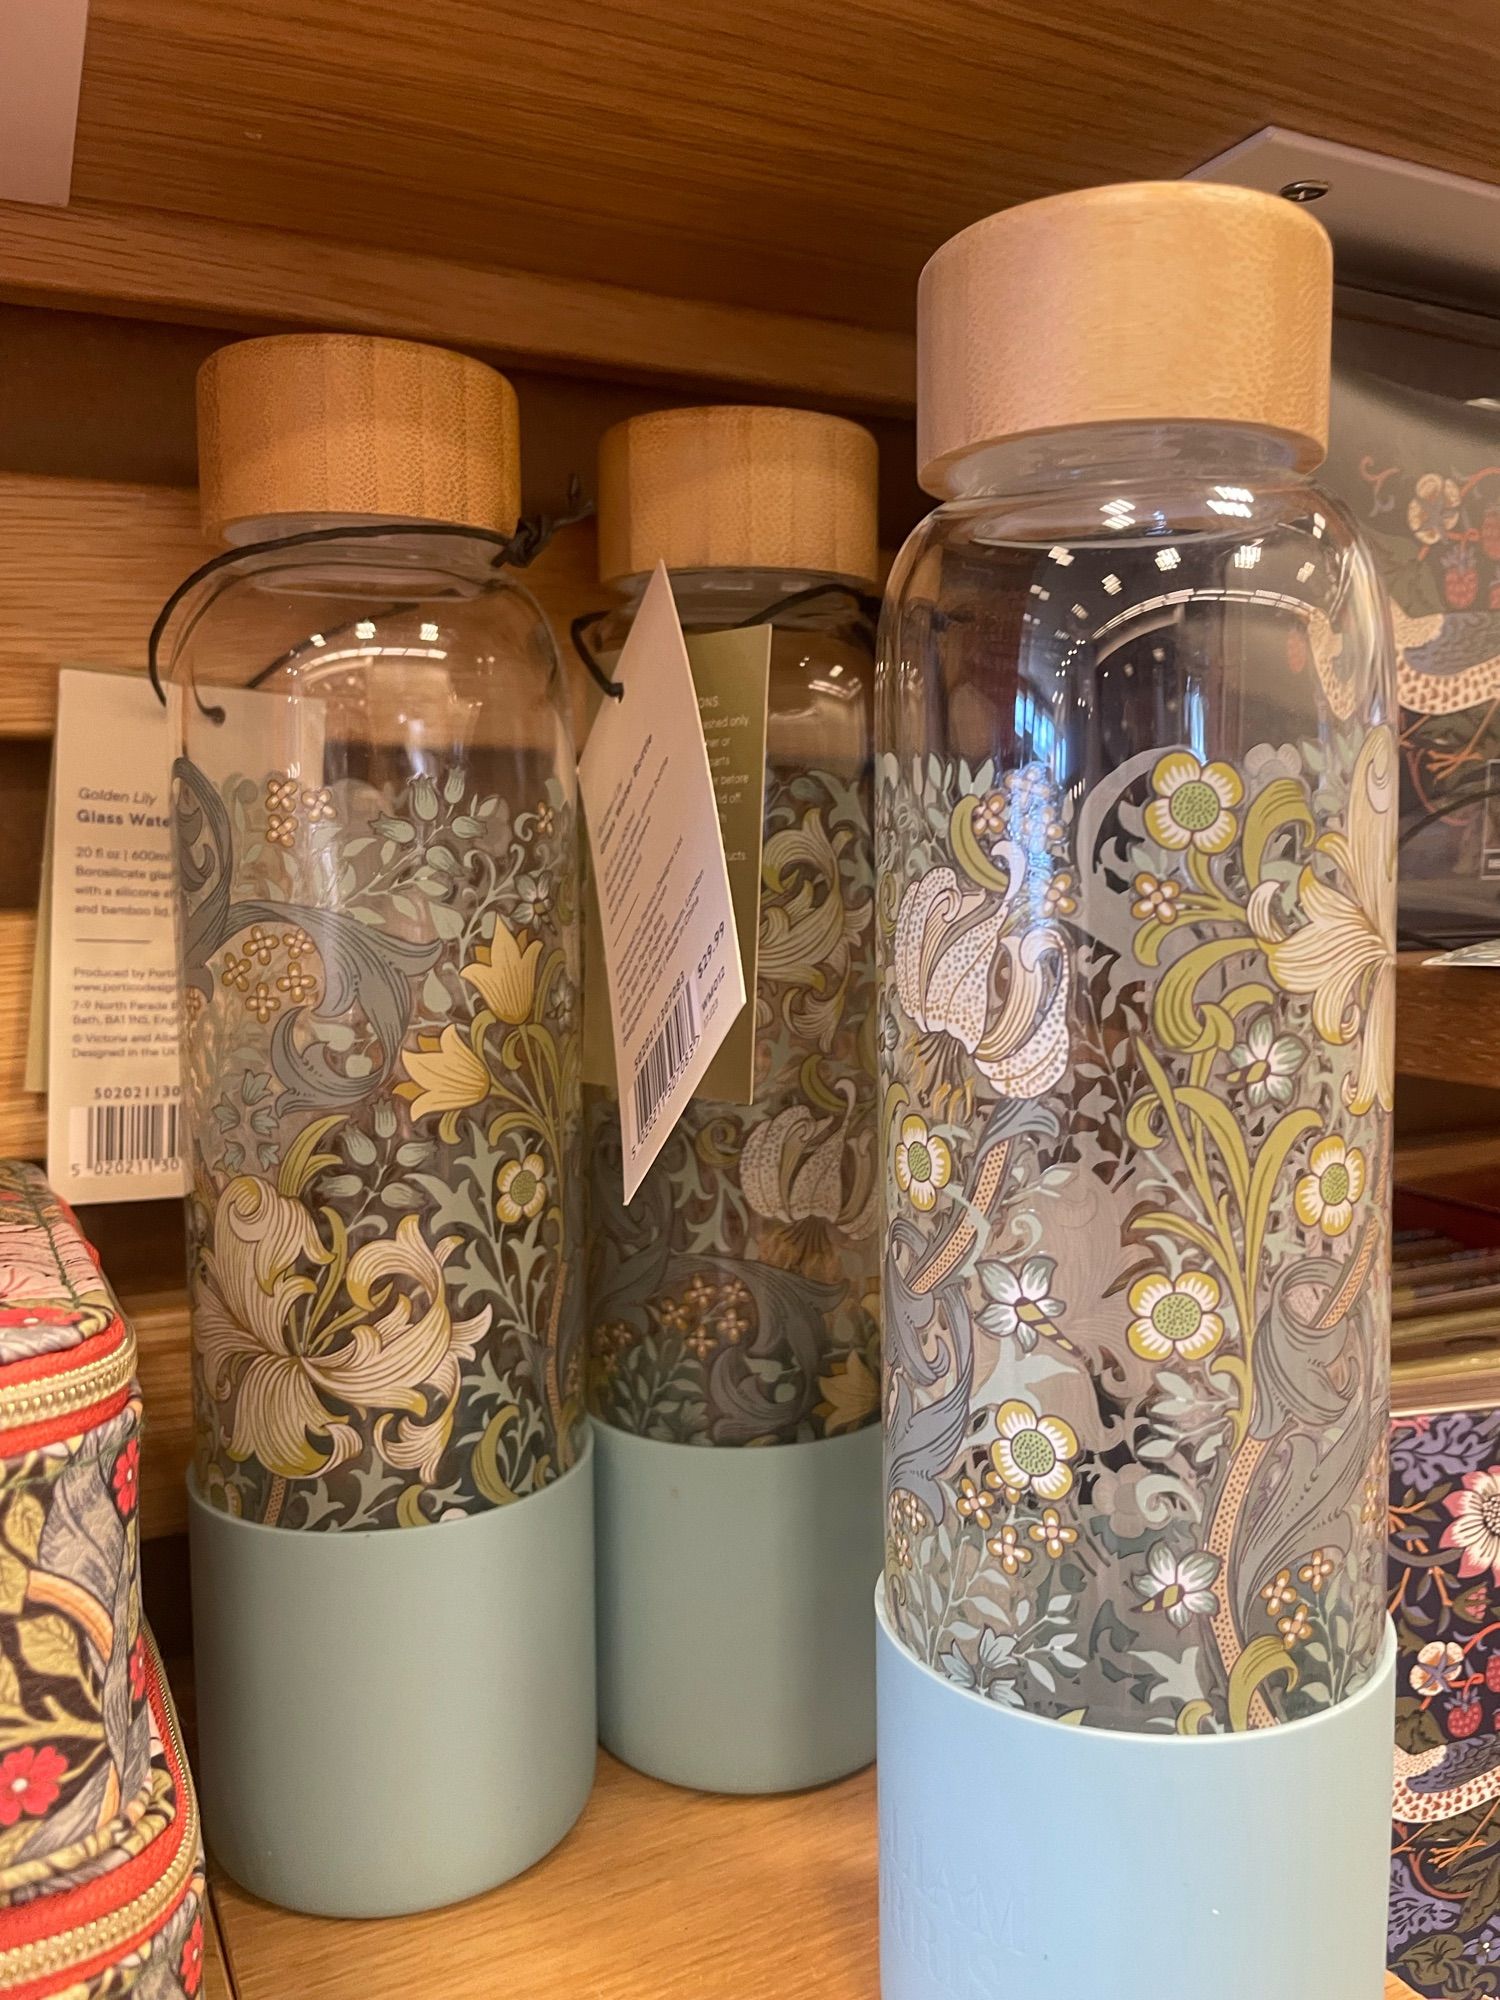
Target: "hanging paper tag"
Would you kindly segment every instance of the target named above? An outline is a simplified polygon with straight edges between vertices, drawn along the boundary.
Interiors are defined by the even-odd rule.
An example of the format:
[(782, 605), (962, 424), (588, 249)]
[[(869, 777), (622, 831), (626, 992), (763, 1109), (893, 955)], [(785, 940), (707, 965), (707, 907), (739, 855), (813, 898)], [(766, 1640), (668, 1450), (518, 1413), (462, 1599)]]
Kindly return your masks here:
[[(766, 726), (772, 628), (767, 625), (696, 636), (687, 642), (728, 870), (740, 956), (748, 994), (755, 994), (765, 805)], [(755, 1008), (746, 1005), (733, 1024), (698, 1087), (698, 1098), (749, 1105), (755, 1092)]]
[[(174, 929), (175, 883), (171, 844), (171, 746), (181, 739), (181, 687), (169, 686), (166, 710), (144, 676), (71, 668), (61, 670), (49, 809), (49, 834), (37, 951), (44, 969), (33, 985), (32, 1051), (44, 1062), (48, 1095), (47, 1176), (58, 1193), (72, 1201), (154, 1199), (184, 1192), (178, 985)], [(312, 785), (323, 772), (324, 704), (278, 693), (215, 688), (213, 726), (196, 731), (198, 760), (216, 783), (235, 770), (278, 771)]]
[(615, 669), (625, 696), (602, 704), (578, 767), (599, 906), (620, 1101), (625, 1200), (630, 1201), (745, 1003), (746, 991), (719, 818), (693, 679), (667, 573), (659, 564)]
[(170, 751), (167, 715), (145, 677), (65, 668), (60, 674), (52, 783), (49, 936), (38, 943), (48, 962), (48, 1176), (56, 1192), (73, 1201), (161, 1198), (183, 1191), (179, 1148), (180, 1082), (170, 831)]
[[(686, 641), (724, 845), (742, 967), (748, 994), (755, 994), (765, 802), (766, 727), (772, 627), (765, 625), (691, 636)], [(755, 1096), (756, 1026), (754, 1007), (743, 1008), (693, 1094), (698, 1100), (749, 1105)], [(585, 1082), (617, 1092), (606, 982), (586, 977), (584, 993), (583, 1056)], [(601, 965), (603, 949), (591, 868), (586, 873), (584, 908), (586, 968)]]

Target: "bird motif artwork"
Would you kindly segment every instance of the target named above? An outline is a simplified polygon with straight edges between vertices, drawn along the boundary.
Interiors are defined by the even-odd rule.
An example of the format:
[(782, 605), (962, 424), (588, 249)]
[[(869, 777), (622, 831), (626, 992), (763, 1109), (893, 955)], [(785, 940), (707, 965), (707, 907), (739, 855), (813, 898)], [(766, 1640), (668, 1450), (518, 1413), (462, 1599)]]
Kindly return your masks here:
[(1500, 1735), (1481, 1740), (1442, 1744), (1415, 1754), (1397, 1748), (1394, 1761), (1393, 1818), (1407, 1825), (1428, 1824), (1449, 1819), (1500, 1800)]
[(1389, 598), (1400, 710), (1402, 859), (1399, 934), (1412, 943), (1460, 946), (1500, 932), (1500, 410), (1336, 368), (1326, 483), (1357, 520)]
[(1442, 611), (1411, 617), (1393, 599), (1391, 607), (1393, 635), (1397, 654), (1398, 696), (1402, 707), (1422, 715), (1439, 716), (1478, 706), (1500, 697), (1500, 610)]

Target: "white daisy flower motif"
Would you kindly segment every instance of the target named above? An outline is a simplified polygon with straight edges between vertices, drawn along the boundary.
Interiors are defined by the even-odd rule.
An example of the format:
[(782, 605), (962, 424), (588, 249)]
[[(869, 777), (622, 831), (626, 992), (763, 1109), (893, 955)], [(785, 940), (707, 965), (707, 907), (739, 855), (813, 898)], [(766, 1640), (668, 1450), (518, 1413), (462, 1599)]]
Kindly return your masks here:
[(1056, 1320), (1065, 1312), (1065, 1301), (1051, 1293), (1051, 1285), (1056, 1266), (1054, 1258), (1038, 1256), (1026, 1259), (1017, 1270), (1006, 1264), (983, 1264), (978, 1272), (988, 1301), (979, 1312), (980, 1323), (991, 1332), (1015, 1338), (1024, 1353), (1035, 1347), (1040, 1334), (1057, 1335)]
[(1364, 1194), (1367, 1179), (1364, 1153), (1359, 1147), (1347, 1145), (1342, 1136), (1324, 1135), (1312, 1148), (1308, 1160), (1308, 1171), (1298, 1179), (1294, 1191), (1294, 1205), (1297, 1216), (1308, 1228), (1319, 1228), (1327, 1238), (1343, 1235), (1352, 1223), (1355, 1206)]
[(1224, 1334), (1224, 1318), (1216, 1311), (1221, 1295), (1217, 1280), (1204, 1271), (1186, 1271), (1174, 1279), (1158, 1271), (1138, 1279), (1130, 1288), (1127, 1299), (1135, 1316), (1126, 1332), (1130, 1349), (1141, 1358), (1155, 1363), (1168, 1360), (1193, 1361), (1205, 1358), (1217, 1348)]
[(1456, 1642), (1444, 1642), (1435, 1640), (1422, 1647), (1409, 1674), (1409, 1686), (1418, 1696), (1427, 1699), (1452, 1690), (1463, 1673), (1465, 1658), (1463, 1648)]
[(940, 1137), (931, 1133), (925, 1121), (914, 1113), (903, 1120), (895, 1152), (894, 1169), (898, 1187), (918, 1210), (929, 1211), (935, 1206), (938, 1191), (949, 1182), (952, 1171), (952, 1156), (947, 1143)]
[(1443, 1503), (1452, 1518), (1441, 1537), (1441, 1546), (1461, 1550), (1459, 1574), (1465, 1579), (1491, 1572), (1500, 1585), (1500, 1465), (1464, 1475), (1462, 1489), (1449, 1495)]
[(1230, 1053), (1231, 1069), (1227, 1081), (1243, 1091), (1250, 1108), (1259, 1109), (1269, 1102), (1289, 1105), (1294, 1095), (1293, 1079), (1304, 1064), (1306, 1052), (1299, 1039), (1289, 1034), (1278, 1034), (1273, 1014), (1268, 1011), (1256, 1015), (1246, 1030), (1243, 1040), (1235, 1044)]
[(1147, 831), (1162, 847), (1179, 852), (1191, 846), (1209, 855), (1224, 852), (1234, 840), (1237, 825), (1232, 809), (1243, 799), (1243, 782), (1230, 766), (1221, 762), (1204, 763), (1184, 749), (1166, 753), (1153, 768), (1151, 783), (1156, 796), (1144, 811)]
[(991, 1461), (1008, 1494), (1016, 1500), (1028, 1491), (1049, 1502), (1063, 1498), (1071, 1489), (1075, 1480), (1070, 1462), (1080, 1450), (1076, 1435), (1063, 1419), (1040, 1413), (1024, 1400), (1012, 1399), (1000, 1406), (996, 1420), (998, 1436), (991, 1447)]
[(1192, 1551), (1178, 1558), (1166, 1542), (1156, 1542), (1146, 1555), (1147, 1570), (1131, 1579), (1131, 1588), (1142, 1600), (1136, 1608), (1143, 1612), (1164, 1611), (1173, 1626), (1184, 1628), (1198, 1615), (1214, 1616), (1218, 1610), (1218, 1599), (1212, 1587), (1220, 1568), (1220, 1559), (1206, 1551)]

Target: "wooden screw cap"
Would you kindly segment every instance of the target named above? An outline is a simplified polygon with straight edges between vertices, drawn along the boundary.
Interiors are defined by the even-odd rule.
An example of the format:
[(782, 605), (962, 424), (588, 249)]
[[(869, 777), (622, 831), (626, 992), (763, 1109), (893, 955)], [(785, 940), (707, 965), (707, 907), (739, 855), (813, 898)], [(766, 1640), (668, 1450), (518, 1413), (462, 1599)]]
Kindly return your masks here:
[(819, 572), (870, 583), (877, 575), (877, 447), (871, 434), (852, 421), (804, 410), (739, 406), (711, 406), (645, 414), (614, 425), (600, 443), (598, 515), (600, 576), (609, 585), (649, 571), (662, 559), (671, 569), (742, 568)]
[(956, 465), (975, 450), (1008, 438), (1082, 425), (1131, 422), (1230, 422), (1268, 428), (1293, 442), (1301, 466), (1315, 466), (1326, 452), (1332, 295), (1332, 248), (1323, 227), (1301, 206), (1258, 190), (1196, 182), (1146, 183), (1085, 189), (1025, 204), (978, 222), (941, 246), (922, 271), (918, 296), (918, 463), (921, 486), (940, 498), (957, 491)]
[(317, 517), (369, 517), (449, 523), (510, 533), (519, 515), (520, 478), (517, 403), (507, 378), (472, 358), (432, 346), (360, 335), (294, 334), (238, 342), (211, 353), (196, 378), (201, 511), (205, 536), (232, 542), (254, 538), (268, 519), (317, 526)]

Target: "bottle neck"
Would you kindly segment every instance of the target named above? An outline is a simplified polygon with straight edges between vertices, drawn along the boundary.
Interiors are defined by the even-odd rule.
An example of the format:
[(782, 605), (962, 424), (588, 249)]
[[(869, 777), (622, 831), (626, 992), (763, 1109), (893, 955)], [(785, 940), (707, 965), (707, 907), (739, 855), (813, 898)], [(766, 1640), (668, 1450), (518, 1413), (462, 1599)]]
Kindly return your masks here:
[(958, 500), (1058, 491), (1074, 486), (1149, 484), (1166, 470), (1186, 479), (1232, 488), (1299, 476), (1310, 468), (1306, 441), (1253, 425), (1183, 422), (1096, 424), (1005, 440), (979, 449), (947, 468), (948, 499)]
[(495, 588), (506, 582), (502, 544), (496, 536), (466, 526), (370, 516), (325, 515), (267, 516), (236, 523), (224, 557), (237, 558), (220, 574), (294, 590), (316, 587), (325, 579), (336, 591), (351, 587), (465, 594)]
[[(705, 631), (768, 622), (784, 627), (821, 629), (847, 625), (858, 613), (858, 595), (874, 591), (874, 586), (824, 572), (783, 569), (686, 569), (671, 571), (671, 582), (679, 618), (685, 630)], [(651, 579), (650, 573), (628, 579), (622, 586), (624, 613), (633, 619)]]

